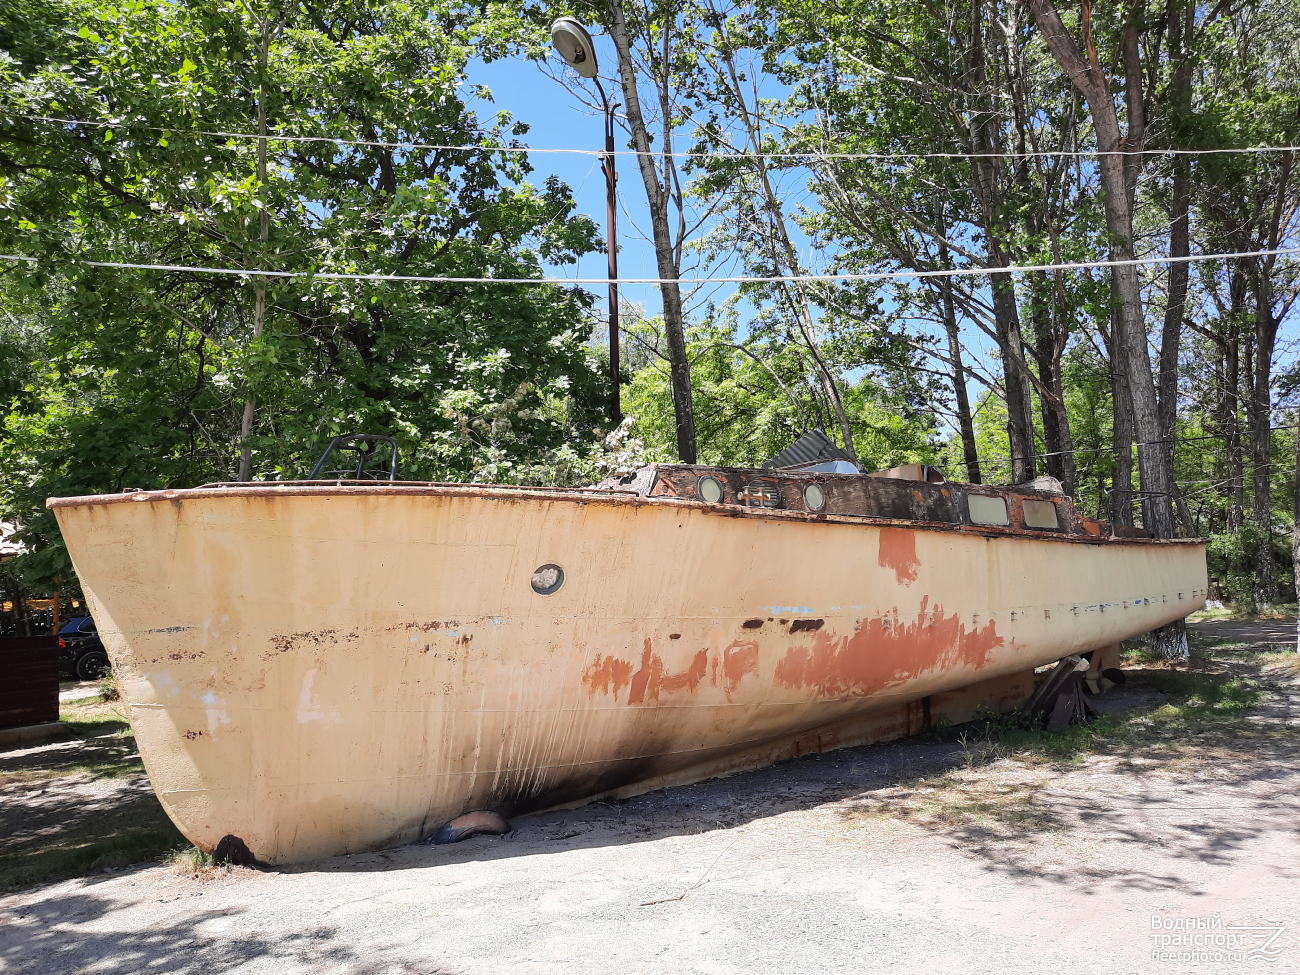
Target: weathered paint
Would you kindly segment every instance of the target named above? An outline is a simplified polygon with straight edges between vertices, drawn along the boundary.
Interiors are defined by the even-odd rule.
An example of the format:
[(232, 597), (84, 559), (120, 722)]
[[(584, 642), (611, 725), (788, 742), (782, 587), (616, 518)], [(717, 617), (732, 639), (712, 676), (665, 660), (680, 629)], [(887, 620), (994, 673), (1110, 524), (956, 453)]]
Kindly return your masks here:
[(893, 569), (898, 582), (905, 585), (915, 582), (920, 564), (916, 554), (916, 531), (910, 528), (882, 528), (879, 534), (879, 566)]
[[(1204, 602), (1204, 544), (976, 530), (762, 509), (728, 510), (678, 498), (457, 486), (288, 486), (145, 493), (52, 502), (115, 669), (146, 766), (164, 807), (189, 839), (209, 851), (226, 834), (237, 835), (262, 861), (285, 862), (412, 841), (469, 809), (495, 809), (507, 815), (655, 782), (680, 781), (813, 742), (842, 742), (908, 703), (1112, 643), (1186, 615)], [(532, 570), (551, 561), (564, 567), (567, 581), (550, 597), (530, 590)]]
[(935, 670), (978, 671), (985, 667), (993, 650), (1004, 644), (992, 619), (982, 627), (967, 628), (956, 615), (945, 616), (941, 607), (928, 611), (928, 597), (923, 597), (916, 618), (906, 623), (888, 615), (864, 621), (856, 633), (843, 636), (819, 630), (808, 645), (792, 646), (776, 665), (775, 681), (784, 687), (809, 690), (815, 698), (865, 696), (902, 685)]

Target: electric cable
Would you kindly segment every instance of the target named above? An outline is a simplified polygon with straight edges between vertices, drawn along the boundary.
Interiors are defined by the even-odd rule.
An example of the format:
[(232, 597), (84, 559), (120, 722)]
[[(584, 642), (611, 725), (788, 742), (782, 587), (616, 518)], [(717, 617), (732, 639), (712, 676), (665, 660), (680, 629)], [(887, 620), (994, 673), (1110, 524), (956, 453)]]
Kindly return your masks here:
[[(1228, 154), (1286, 153), (1300, 151), (1300, 146), (1230, 147), (1205, 149), (1077, 150), (1050, 150), (976, 153), (930, 152), (918, 153), (858, 152), (720, 152), (615, 150), (613, 156), (634, 157), (644, 156), (701, 159), (916, 160), (936, 159), (941, 160), (1057, 158), (1101, 158), (1109, 156), (1202, 156)], [(496, 152), (547, 154), (570, 154), (602, 157), (608, 154), (603, 150), (517, 146), (452, 145), (403, 141), (361, 140), (282, 133), (259, 134), (219, 130), (186, 129), (149, 125), (134, 126), (130, 123), (89, 121), (37, 115), (19, 114), (13, 117), (72, 126), (122, 129), (135, 128), (162, 133), (169, 137), (191, 136), (307, 143), (331, 143), (336, 145), (431, 151)]]
[[(1300, 247), (1181, 256), (1156, 256), (1130, 259), (997, 267), (906, 270), (883, 272), (845, 272), (799, 275), (690, 277), (676, 278), (558, 278), (552, 277), (512, 278), (470, 277), (317, 271), (287, 271), (87, 260), (74, 257), (49, 261), (77, 266), (266, 278), (353, 281), (487, 285), (606, 285), (610, 284), (679, 285), (698, 285), (720, 283), (808, 283), (846, 281), (869, 281), (991, 275), (1060, 270), (1074, 270), (1185, 263), (1300, 254)], [(38, 264), (44, 263), (43, 259), (25, 255), (0, 254), (0, 260)]]

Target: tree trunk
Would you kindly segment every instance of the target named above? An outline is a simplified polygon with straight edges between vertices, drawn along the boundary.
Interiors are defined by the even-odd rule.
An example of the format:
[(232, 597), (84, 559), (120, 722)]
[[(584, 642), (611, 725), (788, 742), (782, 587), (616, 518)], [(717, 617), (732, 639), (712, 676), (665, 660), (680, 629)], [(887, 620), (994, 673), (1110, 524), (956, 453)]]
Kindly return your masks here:
[[(257, 151), (257, 173), (259, 184), (259, 193), (263, 193), (266, 184), (267, 154), (266, 127), (266, 88), (265, 81), (270, 35), (270, 21), (268, 15), (262, 18), (262, 32), (259, 53), (259, 75), (258, 114), (259, 136)], [(241, 422), (240, 437), (241, 449), (239, 470), (237, 480), (248, 481), (251, 475), (251, 448), (247, 440), (252, 435), (255, 413), (255, 398), (250, 391), (245, 402)], [(254, 281), (255, 301), (253, 325), (254, 342), (263, 335), (266, 304), (265, 278), (258, 277)], [(265, 244), (269, 237), (269, 219), (265, 201), (259, 213), (259, 241)], [(259, 263), (265, 260), (265, 247), (259, 249)]]
[(1271, 489), (1271, 368), (1276, 339), (1277, 325), (1272, 312), (1271, 280), (1265, 269), (1253, 276), (1252, 283), (1256, 305), (1253, 367), (1251, 371), (1250, 395), (1246, 411), (1249, 426), (1248, 439), (1253, 472), (1251, 515), (1257, 537), (1253, 561), (1254, 576), (1253, 599), (1257, 610), (1272, 607), (1276, 597), (1275, 569), (1272, 548)]
[(1051, 303), (1052, 288), (1046, 272), (1034, 272), (1029, 275), (1031, 300), (1031, 320), (1033, 328), (1033, 351), (1041, 386), (1038, 390), (1045, 448), (1044, 462), (1048, 473), (1060, 481), (1066, 494), (1073, 495), (1075, 478), (1072, 435), (1068, 413), (1065, 405), (1061, 357), (1065, 340), (1058, 334)]
[(661, 183), (651, 151), (650, 137), (641, 109), (629, 33), (621, 0), (606, 0), (610, 34), (616, 48), (628, 124), (631, 131), (648, 202), (659, 277), (663, 280), (661, 290), (665, 328), (668, 343), (678, 456), (684, 463), (695, 464), (698, 457), (690, 375), (690, 363), (686, 348), (680, 286), (675, 282), (680, 276), (679, 260), (669, 227), (668, 215), (670, 188)]
[[(990, 100), (984, 89), (987, 75), (983, 28), (984, 20), (983, 4), (977, 0), (972, 9), (970, 42), (965, 58), (973, 107), (969, 123), (969, 140), (972, 152), (971, 173), (975, 191), (980, 202), (989, 269), (1009, 266), (1009, 262), (1002, 242), (1005, 218), (1002, 194), (998, 182), (998, 161), (989, 155), (999, 151), (999, 147), (989, 133), (987, 126), (996, 113), (986, 105)], [(1012, 464), (1012, 482), (1022, 483), (1033, 479), (1036, 473), (1032, 394), (1016, 300), (1014, 279), (1010, 273), (992, 273), (990, 277), (995, 330), (1002, 359), (1008, 416), (1008, 433)]]
[(1122, 324), (1117, 314), (1112, 319), (1110, 373), (1112, 400), (1112, 447), (1115, 469), (1112, 480), (1110, 500), (1106, 515), (1114, 524), (1129, 527), (1133, 526), (1132, 463), (1133, 431), (1132, 414), (1125, 363), (1127, 353), (1121, 338)]
[[(1254, 473), (1252, 515), (1256, 525), (1257, 543), (1255, 558), (1255, 601), (1258, 606), (1271, 606), (1276, 596), (1275, 570), (1272, 546), (1271, 493), (1271, 459), (1272, 431), (1271, 368), (1281, 316), (1274, 316), (1273, 272), (1276, 256), (1260, 258), (1252, 278), (1255, 302), (1255, 361), (1250, 404), (1247, 411), (1251, 424), (1251, 447)], [(1268, 250), (1277, 249), (1286, 223), (1288, 183), (1293, 161), (1292, 152), (1282, 153), (1276, 198), (1265, 244)]]
[(1229, 287), (1230, 303), (1221, 349), (1223, 362), (1215, 411), (1220, 434), (1224, 441), (1228, 483), (1228, 501), (1225, 530), (1229, 533), (1238, 532), (1244, 521), (1244, 492), (1243, 461), (1239, 414), (1240, 368), (1240, 342), (1237, 330), (1240, 310), (1244, 294), (1240, 274), (1230, 271)]
[[(1293, 504), (1292, 563), (1298, 602), (1300, 602), (1300, 428), (1295, 431), (1296, 436), (1294, 497)], [(1297, 619), (1297, 652), (1300, 653), (1300, 619)], [(1300, 421), (1300, 409), (1295, 413), (1296, 421)]]
[(1036, 473), (1032, 394), (1024, 363), (1025, 353), (1012, 276), (1008, 274), (992, 274), (991, 281), (995, 326), (1002, 358), (1008, 417), (1009, 444), (1012, 457), (1012, 483), (1023, 483), (1033, 479)]
[[(1052, 352), (1053, 338), (1050, 319), (1051, 312), (1046, 300), (1046, 272), (1033, 272), (1028, 274), (1029, 320), (1031, 328), (1032, 348), (1040, 382), (1045, 386), (1052, 387)], [(1061, 433), (1059, 419), (1049, 400), (1039, 389), (1039, 403), (1045, 452), (1043, 460), (1048, 474), (1063, 483)]]
[[(940, 282), (945, 329), (947, 334), (949, 354), (964, 460), (968, 483), (975, 484), (982, 483), (982, 477), (962, 355), (959, 329), (953, 300), (951, 278), (941, 277)], [(942, 249), (946, 259), (946, 249)]]
[[(1174, 470), (1176, 451), (1176, 430), (1180, 341), (1186, 310), (1189, 270), (1189, 263), (1174, 263), (1169, 268), (1168, 295), (1160, 345), (1158, 391), (1160, 426), (1170, 470)], [(1176, 257), (1190, 255), (1189, 223), (1191, 190), (1190, 164), (1184, 156), (1175, 159), (1170, 212), (1170, 255)], [(1175, 485), (1176, 511), (1187, 532), (1191, 533), (1190, 515)]]
[[(1161, 425), (1172, 457), (1177, 408), (1179, 354), (1181, 333), (1186, 314), (1186, 302), (1190, 265), (1183, 262), (1169, 265), (1168, 294), (1161, 339), (1158, 391)], [(1185, 126), (1190, 122), (1193, 60), (1189, 47), (1195, 4), (1184, 0), (1183, 8), (1171, 0), (1168, 13), (1168, 50), (1174, 69), (1169, 99), (1173, 107), (1173, 127)], [(1174, 160), (1169, 212), (1170, 257), (1186, 257), (1190, 255), (1190, 214), (1192, 183), (1190, 160), (1185, 156), (1176, 156)], [(1173, 132), (1171, 141), (1181, 143), (1179, 132)]]
[[(1052, 0), (1026, 0), (1052, 55), (1087, 102), (1101, 153), (1098, 161), (1107, 230), (1111, 239), (1110, 258), (1126, 262), (1135, 259), (1133, 236), (1134, 191), (1141, 165), (1145, 131), (1145, 111), (1138, 41), (1138, 11), (1133, 9), (1121, 30), (1120, 44), (1125, 76), (1127, 133), (1121, 133), (1118, 114), (1109, 79), (1100, 63), (1091, 35), (1091, 5), (1083, 6), (1082, 24), (1086, 59), (1063, 24)], [(1125, 367), (1138, 445), (1138, 464), (1144, 496), (1145, 525), (1160, 538), (1174, 538), (1172, 467), (1162, 442), (1157, 395), (1149, 359), (1139, 277), (1135, 265), (1127, 264), (1112, 268), (1112, 283), (1122, 320), (1122, 339), (1127, 356)], [(1170, 658), (1187, 656), (1186, 628), (1181, 621), (1152, 632), (1152, 649), (1159, 656)]]

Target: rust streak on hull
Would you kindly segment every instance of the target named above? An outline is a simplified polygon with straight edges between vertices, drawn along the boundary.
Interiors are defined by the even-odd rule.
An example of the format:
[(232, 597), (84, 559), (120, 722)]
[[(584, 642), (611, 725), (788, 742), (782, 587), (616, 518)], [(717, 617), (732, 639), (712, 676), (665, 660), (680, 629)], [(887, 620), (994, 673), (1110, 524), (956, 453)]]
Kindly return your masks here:
[(665, 673), (663, 659), (653, 652), (650, 639), (646, 637), (639, 669), (631, 677), (628, 699), (628, 704), (641, 704), (647, 701), (658, 702), (661, 692), (671, 693), (683, 690), (694, 692), (707, 673), (708, 663), (708, 650), (701, 650), (695, 654), (688, 667), (680, 673)]
[(611, 656), (598, 656), (595, 664), (585, 669), (583, 673), (583, 683), (593, 694), (597, 692), (612, 693), (616, 698), (621, 688), (629, 686), (633, 671), (633, 664)]
[(823, 631), (816, 633), (810, 646), (791, 647), (776, 666), (775, 677), (778, 684), (791, 689), (808, 689), (818, 697), (865, 696), (905, 683), (926, 673), (951, 669), (983, 669), (993, 649), (1004, 644), (992, 620), (981, 628), (968, 629), (957, 616), (944, 616), (941, 606), (927, 613), (928, 597), (923, 597), (915, 620), (900, 626), (890, 615), (864, 621), (858, 632), (846, 637)]

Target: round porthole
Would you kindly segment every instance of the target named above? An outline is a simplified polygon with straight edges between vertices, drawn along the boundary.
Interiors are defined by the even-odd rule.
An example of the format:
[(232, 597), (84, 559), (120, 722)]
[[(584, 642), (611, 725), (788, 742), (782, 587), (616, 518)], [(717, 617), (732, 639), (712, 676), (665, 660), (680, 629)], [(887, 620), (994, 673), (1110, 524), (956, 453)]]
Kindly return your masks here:
[(804, 490), (804, 498), (808, 509), (812, 511), (820, 511), (824, 508), (826, 501), (824, 490), (817, 484), (808, 484)]
[(531, 587), (538, 595), (551, 595), (558, 591), (562, 586), (565, 580), (564, 570), (556, 564), (548, 563), (537, 568), (531, 576)]
[(697, 483), (696, 490), (697, 497), (701, 500), (711, 504), (717, 504), (722, 500), (723, 494), (722, 486), (719, 480), (710, 476), (700, 477)]

